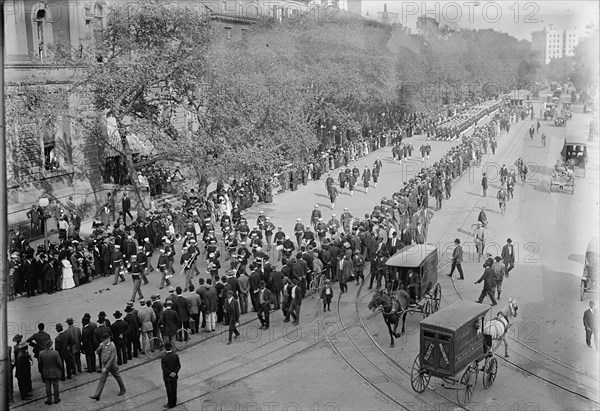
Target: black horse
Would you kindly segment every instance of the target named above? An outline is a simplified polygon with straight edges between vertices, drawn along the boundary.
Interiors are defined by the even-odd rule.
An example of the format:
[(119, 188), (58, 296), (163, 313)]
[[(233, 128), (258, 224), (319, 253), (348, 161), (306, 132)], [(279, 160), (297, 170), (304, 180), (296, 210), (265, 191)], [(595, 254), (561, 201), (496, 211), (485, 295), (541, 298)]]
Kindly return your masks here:
[[(382, 314), (389, 331), (391, 340), (390, 347), (394, 347), (394, 337), (399, 338), (401, 334), (405, 332), (405, 323), (409, 301), (409, 295), (403, 290), (399, 290), (393, 293), (389, 294), (386, 291), (382, 290), (375, 293), (368, 307), (373, 311), (380, 306), (382, 307)], [(396, 332), (399, 325), (401, 313), (402, 315), (402, 327), (400, 335)]]

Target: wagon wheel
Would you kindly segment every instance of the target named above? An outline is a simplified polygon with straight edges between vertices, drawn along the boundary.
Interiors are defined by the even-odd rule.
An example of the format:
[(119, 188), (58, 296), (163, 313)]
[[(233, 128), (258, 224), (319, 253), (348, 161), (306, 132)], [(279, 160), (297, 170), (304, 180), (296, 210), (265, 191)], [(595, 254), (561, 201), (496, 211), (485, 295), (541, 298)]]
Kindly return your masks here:
[(411, 372), (411, 384), (415, 392), (422, 393), (426, 389), (429, 384), (430, 378), (431, 378), (430, 374), (426, 371), (421, 369), (419, 355), (417, 355), (414, 361)]
[(433, 289), (432, 308), (432, 313), (434, 313), (438, 311), (440, 307), (441, 302), (442, 292), (441, 285), (437, 282)]
[(432, 309), (432, 303), (429, 298), (427, 298), (423, 307), (423, 319), (427, 318), (433, 312)]
[(472, 396), (477, 380), (477, 367), (472, 364), (465, 370), (461, 378), (460, 384), (462, 384), (462, 388), (457, 390), (457, 399), (459, 404), (463, 405), (469, 402)]
[(580, 283), (580, 301), (582, 301), (584, 300), (584, 296), (586, 289), (586, 280), (582, 279)]
[(498, 368), (497, 359), (493, 356), (486, 358), (484, 367), (483, 384), (484, 388), (488, 388), (491, 387), (496, 377)]

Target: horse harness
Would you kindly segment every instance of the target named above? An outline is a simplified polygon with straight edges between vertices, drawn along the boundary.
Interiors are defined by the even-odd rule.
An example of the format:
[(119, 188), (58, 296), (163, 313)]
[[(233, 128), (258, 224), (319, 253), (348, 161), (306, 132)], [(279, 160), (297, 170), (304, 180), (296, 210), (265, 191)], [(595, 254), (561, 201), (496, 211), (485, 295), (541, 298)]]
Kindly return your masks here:
[(502, 312), (499, 312), (497, 315), (496, 319), (501, 322), (502, 322), (505, 328), (504, 333), (505, 335), (508, 331), (508, 330), (512, 325), (509, 321), (509, 319), (507, 315)]
[(385, 308), (388, 306), (383, 306), (384, 310), (383, 308), (382, 315), (385, 317), (391, 317), (395, 315), (399, 314), (398, 311), (397, 307), (401, 307), (399, 302), (394, 296), (390, 296), (390, 302), (389, 307), (390, 305), (390, 311), (386, 313)]

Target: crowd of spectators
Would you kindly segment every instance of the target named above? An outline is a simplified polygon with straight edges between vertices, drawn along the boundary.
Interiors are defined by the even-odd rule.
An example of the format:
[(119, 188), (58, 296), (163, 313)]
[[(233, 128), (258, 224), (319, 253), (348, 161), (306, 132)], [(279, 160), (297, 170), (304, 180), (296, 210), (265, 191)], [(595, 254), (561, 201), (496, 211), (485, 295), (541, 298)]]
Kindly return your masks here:
[[(125, 316), (116, 308), (112, 325), (104, 311), (99, 311), (97, 323), (86, 313), (81, 320), (84, 331), (75, 336), (60, 353), (63, 363), (63, 380), (82, 372), (81, 355), (85, 356), (88, 372), (98, 371), (95, 351), (100, 341), (96, 330), (111, 332), (119, 354), (119, 364), (132, 360), (144, 351), (148, 336), (174, 337), (172, 331), (184, 327), (192, 333), (216, 331), (217, 323), (232, 327), (224, 300), (233, 296), (243, 316), (252, 309), (260, 319), (262, 328), (268, 328), (270, 311), (281, 309), (284, 320), (299, 324), (301, 302), (314, 275), (324, 275), (328, 283), (321, 293), (324, 309), (328, 309), (333, 293), (330, 283), (338, 282), (341, 294), (347, 291), (347, 282), (364, 280), (370, 275), (369, 288), (405, 289), (414, 301), (424, 292), (410, 271), (386, 266), (386, 259), (405, 246), (425, 243), (434, 214), (429, 204), (430, 196), (436, 200), (435, 210), (440, 210), (443, 199), (450, 199), (452, 182), (461, 176), (486, 149), (486, 144), (497, 137), (498, 125), (507, 113), (501, 112), (486, 126), (478, 127), (430, 167), (425, 167), (391, 196), (376, 203), (371, 213), (355, 217), (345, 208), (338, 221), (334, 213), (326, 224), (317, 205), (310, 215), (311, 224), (303, 225), (300, 217), (294, 227), (284, 230), (261, 211), (254, 225), (243, 216), (244, 190), (253, 190), (247, 182), (226, 187), (221, 184), (207, 199), (199, 198), (194, 191), (184, 196), (183, 206), (173, 208), (168, 204), (146, 217), (139, 216), (127, 226), (123, 212), (107, 224), (96, 222), (90, 238), (80, 239), (76, 233), (63, 239), (60, 244), (34, 250), (23, 238), (13, 242), (9, 274), (10, 298), (21, 292), (31, 296), (39, 292), (53, 293), (74, 282), (76, 286), (103, 276), (121, 277), (141, 260), (146, 262), (141, 276), (157, 271), (161, 273), (161, 289), (179, 261), (186, 273), (185, 284), (176, 287), (167, 283), (169, 295), (163, 300), (158, 292), (149, 299), (141, 298), (139, 309), (134, 306), (134, 297), (124, 305)], [(37, 359), (42, 341), (36, 339), (48, 336), (42, 323), (38, 332), (27, 339)], [(30, 398), (31, 374), (22, 373), (18, 384), (24, 387), (23, 398)], [(162, 312), (169, 309), (176, 311), (175, 324), (168, 324)], [(68, 328), (79, 328), (70, 317), (67, 321)], [(19, 344), (16, 349), (26, 351), (27, 345)], [(472, 125), (480, 119), (475, 115), (471, 119)], [(55, 330), (61, 335), (62, 323)], [(207, 273), (202, 275), (197, 262)]]

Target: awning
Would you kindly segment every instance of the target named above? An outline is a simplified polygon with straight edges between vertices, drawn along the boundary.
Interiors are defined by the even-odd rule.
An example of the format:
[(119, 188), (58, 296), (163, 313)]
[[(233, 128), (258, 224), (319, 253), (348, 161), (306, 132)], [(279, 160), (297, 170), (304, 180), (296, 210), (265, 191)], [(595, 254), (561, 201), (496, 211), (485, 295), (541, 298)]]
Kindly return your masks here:
[[(122, 150), (121, 137), (117, 127), (116, 120), (114, 117), (106, 117), (107, 133), (107, 143), (105, 147), (105, 153), (106, 157), (116, 156), (119, 155), (121, 150)], [(131, 133), (127, 133), (127, 140), (133, 154), (148, 155), (148, 156), (152, 154), (154, 150), (154, 146), (149, 142), (147, 138)]]

